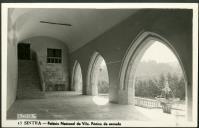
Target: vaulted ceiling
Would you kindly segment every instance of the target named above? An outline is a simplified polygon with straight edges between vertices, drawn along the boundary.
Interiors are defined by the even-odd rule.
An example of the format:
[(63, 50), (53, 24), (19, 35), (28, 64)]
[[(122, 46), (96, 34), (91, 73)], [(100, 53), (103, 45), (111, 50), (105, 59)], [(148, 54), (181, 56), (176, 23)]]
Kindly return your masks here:
[[(131, 15), (138, 11), (137, 10), (123, 9), (117, 10), (119, 9), (65, 9), (61, 8), (47, 9), (43, 8), (37, 9), (23, 8), (19, 8), (15, 9), (10, 9), (10, 13), (12, 22), (16, 25), (17, 36), (19, 41), (25, 39), (37, 36), (46, 36), (55, 38), (60, 40), (64, 42), (69, 48), (70, 52), (71, 52), (79, 48), (95, 38), (114, 26), (121, 22)], [(40, 23), (40, 21), (54, 22), (61, 23), (70, 24), (73, 26), (68, 26), (52, 24)]]

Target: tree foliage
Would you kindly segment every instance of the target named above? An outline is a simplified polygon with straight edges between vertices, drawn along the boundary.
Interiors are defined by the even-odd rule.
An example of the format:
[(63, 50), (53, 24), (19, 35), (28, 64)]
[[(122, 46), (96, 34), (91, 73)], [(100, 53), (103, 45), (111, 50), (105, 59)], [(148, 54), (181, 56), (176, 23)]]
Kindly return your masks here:
[(107, 81), (103, 80), (101, 81), (99, 81), (98, 84), (98, 93), (108, 93), (109, 87), (109, 83)]
[(179, 99), (184, 100), (185, 98), (185, 84), (183, 76), (179, 76), (175, 74), (168, 73), (167, 75), (162, 74), (160, 75), (156, 78), (152, 79), (153, 78), (147, 79), (142, 79), (136, 78), (135, 85), (135, 96), (151, 98), (154, 98), (160, 95), (161, 95), (162, 90), (164, 87), (164, 83), (166, 78), (168, 80), (169, 86), (171, 89), (176, 99), (177, 98), (181, 98)]

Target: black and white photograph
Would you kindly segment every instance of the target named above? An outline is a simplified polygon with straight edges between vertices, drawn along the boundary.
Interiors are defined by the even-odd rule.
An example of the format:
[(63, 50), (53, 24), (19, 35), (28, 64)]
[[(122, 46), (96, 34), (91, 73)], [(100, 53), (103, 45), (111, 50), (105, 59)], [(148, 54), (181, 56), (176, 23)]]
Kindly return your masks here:
[(7, 127), (130, 127), (135, 127), (139, 126), (146, 127), (196, 127), (198, 122), (198, 21), (198, 4), (194, 3), (163, 3), (63, 3), (1, 3), (2, 41), (1, 57), (2, 111), (2, 126)]

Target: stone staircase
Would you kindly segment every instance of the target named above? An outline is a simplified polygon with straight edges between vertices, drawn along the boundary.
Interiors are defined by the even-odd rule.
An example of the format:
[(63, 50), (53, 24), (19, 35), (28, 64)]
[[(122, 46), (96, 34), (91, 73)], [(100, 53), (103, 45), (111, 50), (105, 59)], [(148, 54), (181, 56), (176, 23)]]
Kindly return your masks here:
[(17, 95), (17, 99), (36, 99), (45, 98), (45, 96), (44, 92), (41, 91), (41, 87), (39, 75), (36, 61), (34, 60), (18, 60), (18, 80)]
[(49, 92), (45, 92), (45, 96), (46, 98), (57, 97), (67, 97), (74, 96), (83, 95), (81, 93), (73, 91), (47, 91)]

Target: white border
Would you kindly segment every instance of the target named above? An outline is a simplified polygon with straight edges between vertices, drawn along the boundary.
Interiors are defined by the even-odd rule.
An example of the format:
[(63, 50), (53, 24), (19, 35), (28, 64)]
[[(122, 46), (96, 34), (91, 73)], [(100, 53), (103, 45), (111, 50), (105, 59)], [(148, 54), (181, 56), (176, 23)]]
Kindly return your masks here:
[(8, 38), (7, 33), (8, 35), (7, 30), (7, 25), (8, 9), (4, 7), (3, 6), (2, 4), (1, 17), (6, 17), (5, 19), (1, 18), (2, 20), (1, 19), (2, 35), (1, 33), (2, 38), (1, 43), (2, 43), (1, 48), (1, 53), (2, 51), (1, 56), (2, 59), (1, 64), (1, 85), (2, 89), (1, 92), (2, 96), (1, 94), (2, 99), (1, 97), (2, 107), (1, 113), (2, 119), (1, 117), (2, 121), (2, 126), (3, 126), (6, 124), (5, 120), (6, 122), (6, 116), (7, 104), (6, 100), (7, 94), (7, 85), (6, 87), (7, 83), (7, 36)]
[(2, 4), (3, 6), (1, 7), (12, 8), (74, 8), (74, 9), (78, 8), (82, 8), (99, 9), (134, 9), (151, 8), (169, 8), (174, 9), (172, 8), (183, 9), (197, 9), (197, 4), (191, 3), (155, 3), (4, 3)]
[[(2, 126), (7, 127), (20, 126), (16, 123), (20, 120), (14, 121), (6, 120), (6, 105), (7, 87), (6, 89), (7, 81), (7, 28), (7, 24), (8, 8), (66, 8), (75, 9), (79, 8), (83, 9), (87, 8), (88, 9), (141, 9), (145, 8), (152, 9), (156, 8), (177, 9), (193, 9), (193, 75), (193, 102), (193, 121), (187, 123), (183, 126), (197, 126), (197, 111), (198, 95), (197, 97), (198, 91), (198, 77), (197, 79), (198, 73), (198, 20), (198, 4), (196, 3), (30, 3), (2, 3), (1, 10), (2, 18), (2, 41), (1, 39), (2, 45), (1, 53), (2, 63), (2, 70), (1, 74), (2, 78), (2, 116)], [(159, 126), (163, 126), (162, 122), (152, 122), (132, 121), (119, 121), (121, 122), (123, 127), (126, 126)], [(172, 126), (172, 124), (167, 122), (164, 126)], [(38, 126), (32, 125), (28, 125), (28, 128), (32, 126), (36, 127)], [(105, 121), (108, 122), (118, 122), (116, 121)], [(42, 125), (42, 127), (44, 126), (46, 125)], [(47, 125), (47, 127), (51, 127), (49, 126)], [(73, 126), (69, 126), (67, 127), (71, 127)], [(60, 122), (59, 120), (56, 121)], [(42, 122), (45, 120), (41, 121)], [(86, 121), (89, 122), (91, 121)], [(102, 121), (97, 121), (100, 122)]]

